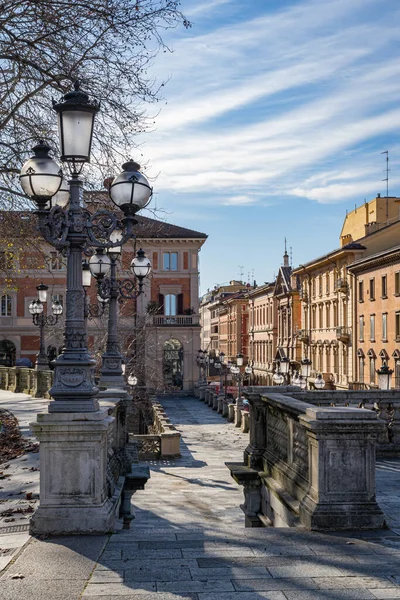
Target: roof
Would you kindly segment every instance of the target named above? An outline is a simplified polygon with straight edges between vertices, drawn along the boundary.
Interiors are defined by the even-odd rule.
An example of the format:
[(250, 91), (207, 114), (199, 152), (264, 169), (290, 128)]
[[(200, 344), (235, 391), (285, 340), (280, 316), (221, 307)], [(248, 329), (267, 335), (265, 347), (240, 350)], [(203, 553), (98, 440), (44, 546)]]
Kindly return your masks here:
[(355, 271), (360, 270), (364, 267), (368, 267), (370, 265), (374, 263), (378, 265), (381, 263), (385, 263), (385, 259), (390, 259), (391, 256), (397, 261), (400, 254), (400, 245), (398, 245), (393, 247), (379, 252), (360, 259), (354, 262), (346, 268), (350, 271), (354, 270)]
[(207, 239), (207, 234), (162, 221), (145, 217), (141, 215), (136, 215), (137, 224), (134, 229), (135, 235), (139, 238), (152, 238), (191, 239)]
[(357, 251), (366, 250), (366, 246), (363, 245), (358, 242), (351, 242), (345, 245), (330, 252), (314, 259), (293, 269), (293, 273), (295, 273), (300, 270), (301, 270), (305, 267), (310, 266), (327, 259), (331, 257), (344, 251)]
[[(205, 240), (208, 236), (204, 233), (182, 227), (140, 215), (136, 215), (137, 225), (134, 226), (134, 233), (138, 239), (154, 238), (161, 239), (169, 238), (170, 239), (200, 239)], [(25, 225), (23, 234), (25, 236), (30, 226), (32, 235), (37, 235), (36, 225), (37, 221), (37, 217), (33, 211), (5, 211), (1, 214), (6, 229), (10, 227), (14, 219), (19, 219), (19, 222)], [(5, 214), (10, 218), (5, 220)], [(95, 208), (101, 208), (100, 206)]]

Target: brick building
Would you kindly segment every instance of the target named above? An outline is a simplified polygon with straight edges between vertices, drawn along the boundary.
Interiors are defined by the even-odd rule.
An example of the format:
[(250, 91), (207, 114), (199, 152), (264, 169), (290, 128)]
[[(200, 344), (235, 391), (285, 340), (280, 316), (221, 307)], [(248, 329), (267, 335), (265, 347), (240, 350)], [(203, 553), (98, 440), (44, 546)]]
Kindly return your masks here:
[[(152, 263), (152, 272), (144, 287), (144, 293), (137, 301), (127, 300), (121, 305), (119, 324), (121, 351), (125, 355), (130, 368), (134, 369), (140, 356), (144, 356), (142, 376), (149, 387), (156, 389), (175, 388), (188, 390), (193, 387), (196, 369), (195, 360), (200, 341), (198, 286), (199, 275), (198, 264), (198, 254), (207, 237), (205, 234), (138, 215), (135, 229), (136, 239), (130, 241), (124, 246), (119, 267), (118, 277), (132, 277), (128, 266), (138, 248), (142, 246)], [(21, 223), (21, 237), (11, 244), (6, 244), (8, 227), (3, 227), (0, 236), (2, 244), (0, 259), (0, 353), (5, 352), (10, 363), (20, 358), (27, 358), (34, 362), (39, 346), (38, 328), (33, 325), (29, 309), (30, 302), (37, 297), (36, 287), (41, 281), (49, 286), (49, 311), (51, 304), (50, 299), (57, 299), (64, 305), (66, 278), (66, 259), (40, 239), (35, 237), (35, 215), (15, 213), (11, 217)], [(104, 347), (107, 321), (106, 315), (101, 318), (88, 320), (88, 343), (98, 358)], [(46, 330), (46, 345), (48, 352), (58, 352), (62, 344), (63, 318), (57, 326)], [(99, 193), (86, 198), (88, 209), (93, 204), (97, 208), (104, 203), (104, 193)], [(96, 289), (94, 281), (89, 291), (91, 303), (96, 302)]]

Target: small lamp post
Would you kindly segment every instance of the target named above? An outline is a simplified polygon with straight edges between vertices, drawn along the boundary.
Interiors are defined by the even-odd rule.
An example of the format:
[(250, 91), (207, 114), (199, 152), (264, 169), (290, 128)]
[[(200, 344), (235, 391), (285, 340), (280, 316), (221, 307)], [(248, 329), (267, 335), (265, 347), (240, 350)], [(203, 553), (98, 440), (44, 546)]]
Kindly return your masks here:
[(280, 372), (279, 367), (276, 372), (274, 374), (272, 378), (275, 384), (277, 385), (281, 385), (285, 382), (285, 378), (283, 374)]
[(205, 354), (204, 352), (201, 348), (198, 352), (196, 360), (197, 364), (199, 368), (199, 378), (198, 383), (200, 386), (203, 382), (203, 375), (202, 370), (205, 363)]
[(122, 231), (115, 229), (110, 240), (115, 244), (108, 249), (107, 255), (103, 249), (99, 249), (90, 259), (89, 266), (91, 273), (98, 281), (98, 295), (104, 301), (109, 301), (108, 331), (106, 349), (102, 357), (102, 362), (100, 382), (100, 388), (123, 388), (125, 384), (123, 369), (123, 357), (119, 349), (118, 336), (118, 302), (124, 299), (137, 299), (139, 295), (143, 293), (143, 280), (151, 272), (151, 264), (142, 249), (137, 252), (137, 256), (131, 261), (131, 269), (139, 282), (139, 290), (135, 293), (135, 283), (129, 279), (117, 280), (117, 264), (122, 252), (122, 247), (119, 243), (122, 238)]
[(319, 373), (314, 381), (314, 384), (315, 388), (319, 390), (324, 388), (325, 386), (325, 382), (321, 374)]
[(284, 383), (288, 383), (289, 370), (290, 366), (290, 362), (287, 357), (283, 357), (280, 361), (280, 373), (283, 375), (284, 379)]
[(40, 344), (35, 366), (36, 370), (43, 370), (49, 368), (48, 360), (45, 348), (44, 331), (46, 327), (51, 327), (55, 325), (63, 311), (62, 306), (59, 301), (54, 301), (52, 305), (52, 315), (46, 315), (44, 312), (44, 306), (47, 302), (47, 296), (48, 286), (42, 283), (36, 287), (38, 294), (38, 299), (32, 301), (29, 305), (29, 311), (32, 316), (33, 324), (40, 328)]
[(378, 383), (379, 389), (384, 390), (391, 390), (391, 379), (393, 372), (393, 370), (389, 368), (386, 361), (384, 360), (380, 369), (376, 371), (378, 375)]

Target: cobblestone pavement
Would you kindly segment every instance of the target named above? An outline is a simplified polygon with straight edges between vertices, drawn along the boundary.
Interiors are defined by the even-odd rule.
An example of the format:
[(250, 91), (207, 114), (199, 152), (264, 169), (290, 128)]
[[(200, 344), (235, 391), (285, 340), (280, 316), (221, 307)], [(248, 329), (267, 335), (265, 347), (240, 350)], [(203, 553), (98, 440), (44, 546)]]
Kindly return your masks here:
[(150, 463), (151, 477), (145, 490), (134, 495), (136, 518), (130, 531), (120, 531), (112, 536), (71, 537), (48, 540), (31, 540), (0, 579), (0, 599), (11, 600), (26, 596), (33, 600), (73, 600), (77, 599), (144, 600), (253, 600), (264, 599), (277, 600), (400, 599), (400, 523), (397, 509), (400, 503), (400, 479), (399, 462), (395, 460), (380, 461), (377, 473), (379, 497), (390, 520), (391, 530), (350, 534), (321, 534), (292, 529), (244, 529), (241, 509), (242, 493), (230, 477), (224, 462), (240, 460), (248, 437), (198, 400), (190, 398), (162, 398), (162, 402), (171, 420), (182, 433), (182, 459)]

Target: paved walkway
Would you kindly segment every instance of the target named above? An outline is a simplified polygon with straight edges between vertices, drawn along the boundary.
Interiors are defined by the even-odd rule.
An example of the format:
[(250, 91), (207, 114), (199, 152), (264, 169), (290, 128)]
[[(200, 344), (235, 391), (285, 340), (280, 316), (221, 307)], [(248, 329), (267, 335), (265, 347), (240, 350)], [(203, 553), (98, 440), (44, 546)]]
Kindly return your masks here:
[(26, 597), (30, 600), (73, 600), (77, 599), (144, 600), (259, 600), (300, 600), (377, 599), (400, 598), (400, 532), (397, 509), (400, 504), (400, 475), (397, 461), (384, 461), (379, 468), (380, 497), (391, 512), (392, 530), (352, 535), (319, 534), (290, 529), (245, 529), (239, 505), (243, 495), (230, 478), (224, 462), (240, 460), (248, 438), (197, 399), (186, 398), (166, 399), (161, 400), (171, 420), (183, 434), (182, 458), (178, 460), (150, 463), (152, 476), (145, 490), (134, 495), (136, 518), (130, 531), (121, 531), (111, 536), (71, 537), (43, 540), (31, 539), (0, 578), (0, 599), (8, 600)]

